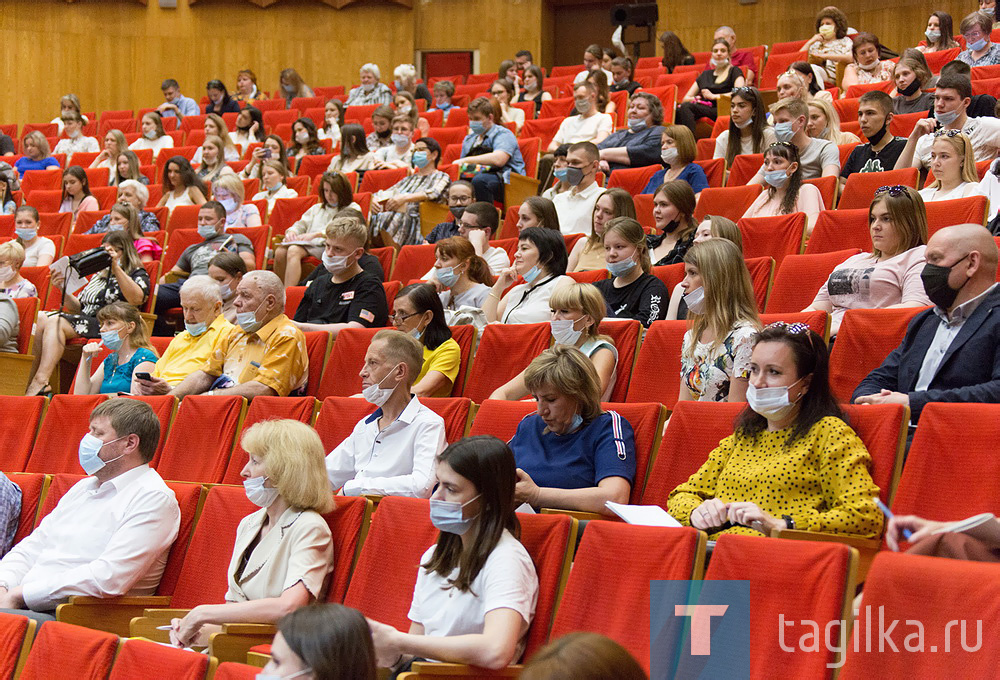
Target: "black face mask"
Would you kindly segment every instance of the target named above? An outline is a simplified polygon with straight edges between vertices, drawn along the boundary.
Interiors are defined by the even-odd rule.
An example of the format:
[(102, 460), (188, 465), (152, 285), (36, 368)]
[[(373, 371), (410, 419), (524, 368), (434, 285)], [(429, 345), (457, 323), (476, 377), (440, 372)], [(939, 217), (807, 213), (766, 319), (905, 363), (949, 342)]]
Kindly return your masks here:
[(950, 266), (944, 266), (927, 263), (921, 273), (922, 282), (926, 293), (931, 302), (943, 309), (949, 310), (953, 304), (958, 294), (967, 282), (969, 278), (957, 289), (951, 288), (948, 281), (952, 269), (968, 257), (968, 254)]
[(908, 97), (912, 95), (920, 89), (920, 82), (915, 76), (911, 83), (903, 89), (899, 90), (899, 94)]
[(248, 125), (241, 125), (237, 124), (236, 126), (238, 130), (246, 132), (247, 131), (249, 131), (252, 126), (252, 124)]
[(466, 209), (466, 206), (453, 206), (448, 209), (454, 217), (456, 222), (460, 220)]
[(874, 146), (878, 144), (888, 132), (888, 120), (886, 120), (880, 130), (872, 135), (867, 137), (869, 142)]
[(390, 137), (391, 133), (391, 129), (387, 129), (383, 131), (376, 131), (377, 136), (382, 139), (384, 139)]
[(679, 220), (674, 220), (665, 225), (664, 230), (664, 234), (672, 234), (678, 228), (680, 224)]

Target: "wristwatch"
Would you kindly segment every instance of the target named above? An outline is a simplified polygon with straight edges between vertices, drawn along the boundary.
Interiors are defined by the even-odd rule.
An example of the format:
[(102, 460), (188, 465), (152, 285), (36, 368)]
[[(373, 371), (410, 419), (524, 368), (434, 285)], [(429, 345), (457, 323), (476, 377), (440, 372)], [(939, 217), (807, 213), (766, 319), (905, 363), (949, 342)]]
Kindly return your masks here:
[(787, 529), (794, 530), (797, 528), (793, 519), (790, 515), (782, 515), (782, 519), (786, 522)]

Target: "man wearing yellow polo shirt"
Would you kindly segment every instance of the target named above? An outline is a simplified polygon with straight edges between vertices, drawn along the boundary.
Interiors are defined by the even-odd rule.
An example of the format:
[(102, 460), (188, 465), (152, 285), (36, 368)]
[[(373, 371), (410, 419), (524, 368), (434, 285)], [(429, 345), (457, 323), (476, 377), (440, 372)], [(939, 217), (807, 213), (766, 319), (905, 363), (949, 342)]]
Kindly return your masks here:
[(304, 334), (284, 315), (285, 293), (281, 280), (272, 271), (256, 270), (245, 274), (236, 289), (237, 326), (222, 338), (204, 365), (186, 378), (170, 392), (176, 396), (195, 394), (241, 395), (250, 398), (261, 395), (286, 396), (301, 391), (305, 386), (308, 375), (308, 358)]
[(196, 275), (187, 279), (180, 288), (180, 301), (184, 316), (185, 330), (174, 338), (156, 364), (151, 381), (135, 377), (136, 386), (140, 394), (147, 395), (165, 394), (191, 374), (201, 369), (211, 356), (221, 339), (227, 336), (234, 327), (222, 313), (222, 302), (219, 285), (208, 275)]

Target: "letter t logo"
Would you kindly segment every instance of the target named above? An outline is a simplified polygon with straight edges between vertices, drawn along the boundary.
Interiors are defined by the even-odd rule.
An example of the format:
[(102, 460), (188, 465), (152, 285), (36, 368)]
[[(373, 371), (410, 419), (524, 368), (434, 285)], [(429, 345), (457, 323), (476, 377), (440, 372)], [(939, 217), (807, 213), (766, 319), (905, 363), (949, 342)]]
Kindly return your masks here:
[(722, 616), (727, 610), (729, 605), (675, 605), (675, 616), (689, 616), (691, 620), (691, 655), (710, 655), (711, 620), (712, 616)]

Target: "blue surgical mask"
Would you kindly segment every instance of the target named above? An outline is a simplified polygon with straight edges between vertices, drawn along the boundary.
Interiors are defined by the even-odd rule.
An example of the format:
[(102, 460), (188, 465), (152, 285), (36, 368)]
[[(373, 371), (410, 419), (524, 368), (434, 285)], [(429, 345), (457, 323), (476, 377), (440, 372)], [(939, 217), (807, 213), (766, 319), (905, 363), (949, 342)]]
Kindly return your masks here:
[(427, 152), (423, 151), (417, 151), (412, 154), (412, 162), (414, 167), (419, 168), (423, 168), (427, 166), (429, 162), (429, 158)]
[(475, 121), (470, 121), (469, 127), (473, 134), (477, 135), (481, 135), (485, 130), (485, 126), (483, 122), (477, 120)]
[(628, 259), (612, 263), (606, 263), (606, 267), (611, 275), (614, 277), (618, 277), (626, 275), (636, 266), (635, 258), (631, 257)]
[(455, 267), (443, 267), (435, 270), (435, 275), (438, 281), (446, 288), (451, 288), (460, 279), (460, 274), (455, 272)]
[(782, 122), (774, 124), (774, 131), (777, 141), (782, 142), (790, 142), (795, 135), (792, 124), (791, 122)]
[(193, 323), (185, 322), (185, 328), (188, 333), (193, 337), (198, 337), (205, 333), (207, 329), (207, 324), (203, 322)]
[(421, 340), (424, 331), (418, 328), (416, 328), (408, 332), (415, 339), (419, 341)]
[(261, 321), (257, 320), (256, 315), (257, 312), (263, 304), (263, 301), (254, 312), (238, 312), (236, 316), (237, 323), (245, 333), (249, 333), (257, 331), (263, 325)]
[(118, 331), (110, 330), (112, 331), (101, 331), (100, 335), (103, 343), (109, 349), (114, 352), (120, 349), (123, 343)]
[(976, 52), (984, 50), (988, 44), (987, 38), (983, 38), (973, 43), (968, 43), (967, 46), (972, 52)]
[(770, 185), (775, 188), (780, 188), (786, 184), (789, 178), (785, 170), (776, 170), (772, 171), (764, 171), (763, 176), (764, 180)]
[(646, 126), (646, 120), (643, 118), (628, 118), (628, 125), (629, 129), (633, 132), (643, 130)]
[(238, 205), (237, 201), (231, 198), (219, 198), (218, 201), (225, 209), (227, 213), (231, 213), (236, 209)]
[(954, 122), (959, 116), (961, 112), (961, 108), (948, 112), (934, 113), (935, 119), (942, 125), (946, 126)]
[(204, 225), (198, 224), (197, 229), (199, 236), (206, 240), (215, 237), (217, 234), (217, 224), (212, 224)]
[(225, 300), (229, 299), (232, 295), (232, 287), (228, 284), (219, 284), (219, 288), (221, 299)]
[(537, 264), (521, 276), (528, 283), (532, 283), (539, 275), (541, 271)]
[[(570, 425), (563, 435), (567, 435), (572, 433), (576, 431), (579, 427), (583, 425), (583, 420), (582, 416), (578, 413), (574, 413), (571, 419)], [(562, 436), (557, 433), (551, 432), (557, 436)]]
[(557, 180), (562, 181), (566, 179), (568, 172), (568, 167), (558, 168), (553, 170), (553, 175)]
[(15, 232), (18, 238), (25, 242), (29, 242), (36, 238), (37, 234), (37, 229), (20, 228), (16, 228)]
[(93, 475), (109, 463), (121, 458), (123, 454), (109, 461), (105, 461), (100, 458), (99, 454), (104, 445), (112, 443), (126, 437), (127, 435), (105, 442), (88, 432), (82, 438), (79, 444), (78, 451), (78, 456), (80, 464), (87, 475)]
[(284, 84), (286, 85), (282, 85), (283, 90), (288, 93), (292, 93), (296, 91), (296, 90), (295, 86), (288, 84)]
[(465, 506), (479, 498), (481, 493), (465, 503), (461, 503), (434, 499), (430, 499), (430, 518), (433, 525), (442, 532), (455, 534), (460, 536), (465, 534), (471, 527), (478, 515), (467, 519), (463, 517), (463, 511)]
[(145, 138), (150, 139), (148, 140), (153, 140), (157, 138), (157, 131), (155, 128), (153, 129), (143, 133)]

